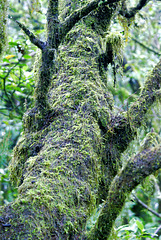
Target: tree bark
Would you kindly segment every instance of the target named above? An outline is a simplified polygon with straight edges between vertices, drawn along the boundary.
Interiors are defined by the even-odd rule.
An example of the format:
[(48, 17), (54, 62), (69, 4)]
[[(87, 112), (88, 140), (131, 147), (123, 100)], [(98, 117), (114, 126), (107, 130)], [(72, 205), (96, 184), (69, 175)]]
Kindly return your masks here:
[[(127, 112), (119, 116), (115, 115), (113, 99), (108, 87), (104, 66), (100, 61), (100, 55), (105, 54), (102, 44), (103, 33), (108, 28), (112, 18), (118, 11), (119, 1), (103, 1), (102, 5), (98, 4), (102, 1), (93, 1), (71, 14), (63, 13), (59, 19), (58, 1), (49, 0), (48, 13), (48, 32), (47, 41), (43, 43), (36, 39), (31, 33), (27, 33), (42, 51), (41, 65), (39, 71), (39, 78), (37, 83), (35, 107), (24, 114), (24, 133), (14, 149), (14, 155), (10, 164), (11, 178), (14, 184), (18, 185), (18, 197), (14, 202), (1, 209), (0, 226), (0, 238), (5, 240), (12, 239), (105, 239), (109, 236), (113, 223), (123, 207), (126, 197), (144, 178), (159, 169), (161, 165), (160, 144), (152, 148), (148, 146), (132, 159), (127, 164), (123, 169), (120, 159), (122, 154), (136, 135), (137, 128), (141, 126), (144, 116), (149, 108), (160, 96), (161, 76), (160, 78), (161, 65), (160, 61), (147, 80), (140, 96)], [(89, 232), (86, 228), (87, 221), (92, 212), (99, 204), (105, 202), (95, 225)], [(74, 24), (69, 26), (70, 20), (75, 19)], [(78, 11), (84, 18), (78, 17)], [(61, 35), (62, 29), (67, 32)], [(69, 1), (71, 9), (73, 1)], [(50, 25), (53, 20), (55, 25)], [(78, 3), (77, 9), (80, 7)]]
[(0, 9), (0, 56), (2, 55), (5, 49), (5, 48), (7, 41), (6, 24), (7, 26), (7, 15), (6, 17), (7, 13), (8, 1), (6, 0), (1, 0)]

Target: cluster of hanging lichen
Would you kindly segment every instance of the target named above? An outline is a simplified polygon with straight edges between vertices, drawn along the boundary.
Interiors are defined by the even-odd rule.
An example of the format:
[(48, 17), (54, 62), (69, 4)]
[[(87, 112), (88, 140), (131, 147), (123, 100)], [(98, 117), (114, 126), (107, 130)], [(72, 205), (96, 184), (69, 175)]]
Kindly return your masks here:
[(7, 39), (6, 30), (6, 23), (7, 15), (6, 17), (7, 13), (7, 2), (9, 1), (5, 0), (1, 0), (0, 7), (0, 56), (3, 52), (6, 44)]

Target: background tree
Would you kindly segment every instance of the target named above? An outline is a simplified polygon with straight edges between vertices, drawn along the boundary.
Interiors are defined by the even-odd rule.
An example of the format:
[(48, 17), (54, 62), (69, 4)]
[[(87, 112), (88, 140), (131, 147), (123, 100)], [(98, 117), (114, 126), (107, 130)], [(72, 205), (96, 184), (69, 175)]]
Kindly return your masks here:
[[(108, 239), (112, 226), (121, 210), (129, 193), (146, 177), (160, 168), (161, 162), (159, 135), (152, 130), (145, 139), (142, 147), (135, 156), (131, 157), (125, 162), (121, 156), (130, 146), (130, 142), (135, 138), (137, 131), (144, 123), (145, 115), (154, 103), (160, 99), (160, 80), (161, 62), (157, 64), (147, 79), (138, 97), (133, 104), (118, 112), (113, 99), (111, 92), (116, 92), (119, 97), (119, 92), (111, 87), (111, 83), (107, 77), (107, 67), (111, 65), (114, 86), (116, 82), (116, 74), (122, 58), (123, 36), (126, 40), (128, 36), (127, 29), (130, 21), (140, 9), (146, 5), (148, 1), (141, 1), (129, 10), (124, 1), (58, 1), (52, 1), (48, 2), (47, 19), (47, 34), (46, 41), (42, 41), (38, 38), (24, 25), (17, 20), (18, 24), (28, 36), (31, 42), (41, 50), (36, 64), (39, 68), (37, 74), (34, 107), (26, 112), (23, 118), (24, 132), (14, 151), (14, 156), (10, 164), (11, 176), (12, 181), (17, 184), (19, 193), (16, 200), (1, 210), (1, 239), (30, 239)], [(127, 22), (121, 17), (120, 21), (124, 26), (124, 36), (111, 30), (111, 25), (118, 15), (127, 18)], [(88, 220), (92, 212), (99, 206), (97, 216), (92, 226), (88, 227)], [(39, 6), (38, 1), (32, 1), (31, 11)], [(121, 92), (126, 93), (123, 87)]]

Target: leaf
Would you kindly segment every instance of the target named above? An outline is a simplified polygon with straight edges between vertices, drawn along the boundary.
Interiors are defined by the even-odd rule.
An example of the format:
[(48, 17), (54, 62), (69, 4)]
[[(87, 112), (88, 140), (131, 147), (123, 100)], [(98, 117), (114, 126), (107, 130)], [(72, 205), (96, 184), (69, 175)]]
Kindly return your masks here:
[(17, 46), (17, 42), (9, 42), (9, 45), (12, 46)]
[(29, 55), (24, 55), (23, 58), (28, 59), (33, 58)]
[(142, 223), (143, 222), (141, 222), (137, 220), (136, 219), (136, 223), (138, 227), (141, 231), (141, 233), (144, 229), (144, 227)]

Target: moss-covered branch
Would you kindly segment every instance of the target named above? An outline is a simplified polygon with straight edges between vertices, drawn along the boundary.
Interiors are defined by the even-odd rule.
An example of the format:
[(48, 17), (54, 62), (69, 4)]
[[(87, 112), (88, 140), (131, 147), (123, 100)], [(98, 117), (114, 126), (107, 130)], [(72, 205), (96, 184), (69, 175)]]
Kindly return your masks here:
[(106, 135), (108, 139), (111, 138), (113, 139), (113, 143), (115, 143), (121, 154), (127, 148), (130, 143), (134, 138), (136, 134), (136, 130), (140, 127), (142, 123), (145, 118), (145, 115), (148, 111), (154, 102), (157, 100), (161, 101), (161, 74), (160, 76), (161, 68), (161, 59), (149, 75), (145, 83), (139, 98), (138, 99), (135, 103), (133, 103), (129, 110), (123, 115), (118, 116), (114, 116), (111, 118), (111, 122), (109, 123), (107, 131), (107, 135)]
[(128, 114), (130, 117), (130, 122), (132, 126), (136, 128), (140, 127), (142, 122), (143, 122), (145, 115), (154, 102), (159, 98), (160, 93), (159, 89), (161, 88), (161, 59), (149, 75), (145, 83), (139, 98), (130, 108), (128, 112)]
[(101, 211), (100, 215), (94, 228), (92, 231), (89, 239), (93, 240), (97, 239), (102, 240), (106, 240), (110, 233), (113, 224), (121, 210), (129, 193), (148, 176), (153, 173), (157, 170), (161, 168), (161, 144), (153, 148), (144, 150), (138, 154), (128, 162), (126, 166), (121, 171), (114, 179), (110, 187), (107, 199)]
[[(116, 116), (113, 107), (113, 100), (104, 77), (104, 68), (101, 74), (98, 60), (100, 53), (104, 53), (102, 34), (108, 27), (119, 6), (119, 0), (113, 1), (93, 1), (73, 13), (61, 24), (58, 15), (58, 1), (49, 0), (47, 16), (47, 40), (46, 45), (38, 40), (37, 44), (42, 51), (35, 94), (36, 98), (35, 107), (27, 112), (24, 117), (24, 131), (15, 149), (10, 165), (11, 179), (18, 187), (18, 199), (0, 210), (0, 239), (56, 239), (84, 239), (84, 231), (86, 222), (93, 210), (104, 199), (105, 203), (96, 225), (90, 236), (91, 239), (106, 239), (117, 216), (120, 212), (128, 193), (144, 178), (157, 169), (161, 167), (160, 153), (161, 149), (159, 145), (152, 149), (146, 148), (128, 162), (126, 166), (119, 172), (118, 162), (121, 154), (126, 148), (134, 136), (134, 132), (131, 126), (138, 127), (140, 123), (139, 118), (145, 108), (149, 108), (152, 103), (154, 94), (160, 97), (160, 78), (159, 74), (160, 68), (159, 63), (147, 81), (138, 101), (138, 109), (132, 106), (125, 116)], [(30, 31), (24, 27), (25, 32), (30, 38)], [(82, 17), (89, 15), (76, 25), (75, 25)], [(31, 34), (33, 37), (32, 41), (35, 42), (35, 36)]]
[(125, 6), (127, 5), (123, 4), (123, 8), (120, 12), (120, 14), (127, 18), (131, 18), (134, 17), (136, 13), (144, 7), (149, 1), (150, 0), (140, 0), (136, 7), (131, 8), (128, 10)]
[(58, 0), (50, 0), (48, 4), (47, 17), (47, 44), (52, 50), (52, 48), (56, 48), (58, 47), (60, 43), (59, 28), (60, 23), (59, 22), (58, 18), (59, 14), (58, 9)]
[(121, 0), (103, 0), (105, 1), (98, 0), (94, 0), (81, 8), (76, 10), (68, 17), (66, 19), (61, 25), (61, 36), (63, 39), (66, 35), (79, 20), (86, 16), (91, 12), (96, 9), (99, 5), (102, 6), (114, 3), (117, 3)]

